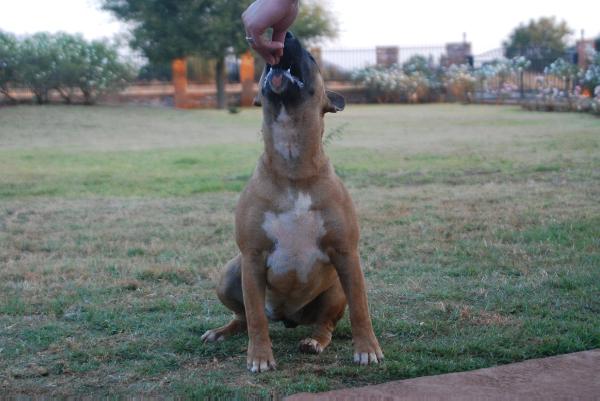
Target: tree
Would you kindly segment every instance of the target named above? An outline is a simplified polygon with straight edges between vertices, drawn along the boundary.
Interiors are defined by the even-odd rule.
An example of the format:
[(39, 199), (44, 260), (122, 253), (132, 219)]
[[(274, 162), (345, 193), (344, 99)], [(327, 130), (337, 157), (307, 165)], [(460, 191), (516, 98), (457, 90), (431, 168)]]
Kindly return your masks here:
[(564, 55), (567, 45), (566, 41), (572, 31), (564, 21), (557, 22), (555, 18), (542, 17), (536, 21), (532, 20), (526, 25), (522, 24), (515, 28), (510, 35), (508, 40), (503, 43), (504, 50), (506, 58), (513, 58), (519, 56), (523, 56), (531, 61), (531, 68), (540, 72), (551, 62)]
[[(131, 46), (142, 51), (151, 62), (157, 64), (169, 62), (174, 59), (195, 56), (216, 59), (215, 68), (218, 108), (226, 107), (225, 91), (225, 56), (229, 54), (239, 54), (249, 49), (245, 39), (245, 30), (240, 16), (252, 0), (102, 0), (102, 7), (124, 21), (133, 22)], [(337, 30), (333, 17), (317, 2), (302, 4), (295, 27), (297, 35), (307, 41), (314, 40), (333, 35)]]
[(133, 38), (130, 43), (132, 47), (141, 50), (152, 63), (164, 63), (179, 58), (195, 55), (217, 59), (216, 72), (218, 107), (225, 108), (225, 57), (229, 52), (240, 53), (248, 48), (245, 42), (245, 33), (240, 16), (243, 11), (249, 4), (251, 0), (103, 0), (103, 8), (113, 13), (117, 18), (134, 23)]
[(25, 39), (20, 43), (19, 60), (19, 75), (23, 84), (32, 91), (38, 104), (48, 103), (48, 99), (49, 91), (57, 87), (59, 76), (57, 68), (58, 54), (52, 35), (45, 33), (37, 33)]
[(37, 33), (20, 41), (17, 46), (15, 64), (19, 80), (34, 93), (37, 103), (41, 104), (49, 102), (49, 92), (55, 89), (68, 105), (72, 102), (77, 89), (82, 93), (84, 104), (93, 104), (99, 96), (113, 90), (121, 88), (133, 75), (131, 68), (119, 60), (119, 56), (115, 47), (102, 41), (87, 42), (81, 35)]
[(17, 79), (16, 72), (17, 74), (18, 52), (18, 44), (16, 38), (12, 35), (0, 31), (0, 93), (7, 97), (7, 98), (12, 101), (16, 100), (10, 96), (10, 85), (15, 83)]
[(314, 46), (324, 39), (331, 39), (337, 37), (338, 33), (338, 24), (336, 19), (332, 13), (320, 2), (313, 0), (305, 0), (300, 2), (300, 7), (296, 20), (290, 29), (299, 40), (306, 46)]
[(84, 57), (88, 44), (81, 35), (72, 35), (64, 33), (58, 33), (53, 38), (53, 46), (55, 47), (56, 61), (56, 70), (55, 89), (67, 104), (71, 104), (76, 90), (80, 86), (81, 72), (84, 62)]
[(101, 96), (112, 91), (124, 88), (128, 81), (134, 76), (132, 68), (119, 60), (119, 56), (117, 50), (114, 46), (102, 41), (97, 40), (89, 43), (84, 49), (78, 71), (78, 86), (83, 95), (85, 104), (93, 104)]

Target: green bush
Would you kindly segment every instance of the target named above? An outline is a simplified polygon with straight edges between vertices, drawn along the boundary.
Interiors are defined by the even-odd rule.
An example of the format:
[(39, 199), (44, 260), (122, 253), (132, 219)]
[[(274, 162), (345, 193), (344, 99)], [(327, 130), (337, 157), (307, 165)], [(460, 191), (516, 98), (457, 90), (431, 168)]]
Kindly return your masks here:
[(25, 87), (33, 92), (36, 102), (40, 104), (48, 102), (50, 91), (57, 91), (66, 103), (72, 103), (77, 95), (86, 104), (94, 104), (99, 97), (109, 92), (123, 87), (133, 76), (132, 69), (126, 64), (120, 61), (118, 53), (115, 47), (103, 41), (86, 41), (81, 35), (38, 33), (18, 41), (11, 35), (0, 33), (0, 92), (9, 97), (9, 87)]
[(17, 64), (16, 53), (17, 55), (17, 39), (12, 35), (0, 31), (0, 93), (12, 100), (15, 100), (10, 97), (10, 84), (16, 80)]
[(49, 33), (38, 33), (25, 39), (19, 43), (17, 52), (18, 62), (18, 79), (17, 84), (21, 84), (32, 91), (38, 104), (47, 103), (49, 98), (49, 91), (58, 85), (58, 73), (57, 68), (58, 56), (53, 38)]

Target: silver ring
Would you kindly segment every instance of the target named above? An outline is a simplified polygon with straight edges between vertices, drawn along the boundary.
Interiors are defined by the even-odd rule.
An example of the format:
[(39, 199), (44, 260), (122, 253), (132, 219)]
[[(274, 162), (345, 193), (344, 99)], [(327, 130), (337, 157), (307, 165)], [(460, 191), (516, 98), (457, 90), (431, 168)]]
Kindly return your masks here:
[(246, 36), (246, 40), (249, 44), (254, 45), (256, 43), (254, 38), (250, 36)]

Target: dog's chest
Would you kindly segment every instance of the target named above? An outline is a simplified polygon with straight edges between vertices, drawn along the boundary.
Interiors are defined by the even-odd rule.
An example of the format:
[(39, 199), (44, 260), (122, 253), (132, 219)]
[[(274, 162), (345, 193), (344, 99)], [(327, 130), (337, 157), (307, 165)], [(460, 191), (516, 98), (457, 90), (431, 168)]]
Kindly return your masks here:
[(311, 272), (318, 262), (328, 262), (328, 258), (319, 247), (319, 241), (325, 234), (324, 223), (320, 212), (311, 210), (312, 201), (310, 195), (299, 193), (290, 210), (278, 214), (271, 212), (266, 212), (262, 227), (266, 234), (275, 244), (274, 249), (267, 259), (267, 265), (276, 275), (280, 275), (295, 271), (299, 280), (306, 282)]
[(278, 115), (271, 125), (274, 149), (285, 159), (289, 161), (298, 158), (300, 155), (300, 148), (297, 128), (294, 126), (292, 118), (288, 114), (284, 106), (282, 106)]

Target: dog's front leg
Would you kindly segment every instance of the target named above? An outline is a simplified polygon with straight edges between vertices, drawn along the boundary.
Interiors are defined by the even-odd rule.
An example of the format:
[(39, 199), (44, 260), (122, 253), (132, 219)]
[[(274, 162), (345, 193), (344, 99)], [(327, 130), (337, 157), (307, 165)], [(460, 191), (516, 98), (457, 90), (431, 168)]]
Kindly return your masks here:
[(255, 251), (242, 253), (242, 286), (249, 341), (247, 357), (247, 367), (252, 372), (265, 372), (276, 367), (275, 361), (273, 355), (268, 329), (268, 322), (264, 311), (265, 303), (266, 271), (264, 265), (264, 259), (260, 253)]
[(374, 333), (369, 313), (366, 289), (363, 273), (361, 269), (359, 256), (357, 251), (343, 252), (333, 252), (332, 260), (339, 277), (349, 305), (351, 327), (354, 349), (354, 362), (361, 365), (376, 364), (384, 358), (383, 354)]

